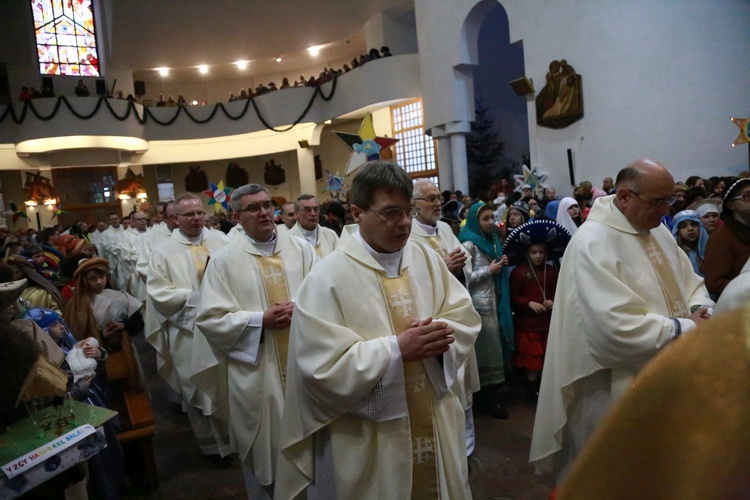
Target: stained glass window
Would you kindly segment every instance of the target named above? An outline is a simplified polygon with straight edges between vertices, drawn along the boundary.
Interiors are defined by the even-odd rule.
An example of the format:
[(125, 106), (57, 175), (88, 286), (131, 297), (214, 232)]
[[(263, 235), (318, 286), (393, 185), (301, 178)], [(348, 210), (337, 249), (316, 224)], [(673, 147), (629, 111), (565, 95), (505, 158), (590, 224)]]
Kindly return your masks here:
[(40, 73), (47, 75), (100, 76), (94, 21), (92, 0), (31, 0)]

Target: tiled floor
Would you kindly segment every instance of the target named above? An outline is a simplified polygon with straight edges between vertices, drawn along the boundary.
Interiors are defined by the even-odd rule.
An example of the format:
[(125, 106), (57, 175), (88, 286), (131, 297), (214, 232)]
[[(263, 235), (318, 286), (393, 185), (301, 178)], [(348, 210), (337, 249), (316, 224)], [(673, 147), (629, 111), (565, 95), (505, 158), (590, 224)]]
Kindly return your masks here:
[[(160, 488), (152, 495), (144, 494), (136, 485), (128, 488), (124, 497), (130, 499), (165, 498), (172, 499), (205, 498), (245, 498), (245, 487), (239, 463), (235, 460), (230, 468), (220, 470), (201, 454), (193, 436), (186, 416), (166, 400), (164, 384), (156, 374), (154, 351), (141, 339), (135, 339), (150, 387), (156, 419), (155, 453), (159, 470)], [(553, 487), (552, 476), (537, 476), (527, 460), (534, 415), (534, 405), (523, 399), (523, 382), (517, 379), (512, 385), (509, 420), (500, 421), (480, 413), (475, 414), (477, 446), (471, 462), (470, 482), (474, 499), (547, 499)]]

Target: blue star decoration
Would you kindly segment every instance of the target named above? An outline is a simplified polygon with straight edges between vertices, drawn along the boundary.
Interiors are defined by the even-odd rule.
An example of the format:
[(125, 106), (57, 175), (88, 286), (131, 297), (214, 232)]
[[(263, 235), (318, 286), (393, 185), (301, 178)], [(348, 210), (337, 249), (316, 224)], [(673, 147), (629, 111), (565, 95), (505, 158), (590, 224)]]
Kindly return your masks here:
[(324, 192), (329, 191), (331, 192), (331, 197), (337, 199), (341, 196), (341, 193), (344, 187), (348, 187), (344, 182), (346, 176), (340, 176), (337, 174), (333, 174), (330, 170), (326, 170), (327, 176), (328, 174), (328, 179), (322, 179), (321, 182), (324, 182), (326, 185)]
[(213, 182), (209, 182), (210, 186), (210, 189), (203, 192), (209, 197), (208, 205), (218, 205), (214, 207), (217, 213), (219, 210), (219, 206), (223, 207), (227, 211), (229, 211), (230, 192), (234, 189), (230, 187), (224, 187), (224, 181), (222, 180), (217, 184)]
[(358, 134), (354, 134), (334, 131), (335, 134), (353, 151), (348, 162), (345, 174), (348, 175), (355, 171), (361, 166), (368, 161), (376, 160), (381, 158), (381, 151), (387, 149), (397, 143), (398, 139), (376, 136), (373, 124), (372, 115), (367, 113), (361, 124)]

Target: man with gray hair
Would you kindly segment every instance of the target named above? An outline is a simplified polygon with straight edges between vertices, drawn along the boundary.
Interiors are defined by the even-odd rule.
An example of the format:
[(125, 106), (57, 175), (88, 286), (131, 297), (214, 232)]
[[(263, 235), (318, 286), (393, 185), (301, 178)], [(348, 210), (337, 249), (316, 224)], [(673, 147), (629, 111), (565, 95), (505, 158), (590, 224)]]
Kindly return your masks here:
[(558, 292), (553, 308), (529, 459), (546, 472), (556, 472), (559, 480), (613, 402), (627, 391), (634, 377), (661, 349), (710, 317), (710, 307), (714, 305), (700, 277), (694, 273), (691, 263), (662, 221), (674, 201), (674, 179), (666, 167), (654, 160), (642, 159), (632, 163), (619, 172), (616, 183), (616, 194), (597, 198), (585, 223), (576, 231), (565, 252), (557, 287)]
[(222, 233), (206, 231), (203, 223), (204, 211), (203, 202), (196, 196), (190, 193), (179, 196), (174, 203), (174, 218), (176, 226), (169, 239), (163, 241), (153, 249), (147, 273), (147, 291), (151, 306), (146, 317), (146, 340), (156, 349), (158, 374), (182, 397), (182, 408), (186, 411), (202, 452), (206, 455), (224, 455), (230, 452), (225, 431), (221, 428), (220, 420), (209, 418), (215, 412), (216, 403), (190, 381), (193, 346), (193, 330), (199, 295), (198, 291), (210, 256), (214, 254), (228, 242)]
[(145, 277), (142, 279), (137, 270), (137, 263), (142, 243), (150, 234), (147, 230), (147, 215), (142, 211), (133, 211), (130, 215), (131, 224), (125, 232), (123, 239), (123, 246), (127, 246), (127, 250), (123, 255), (125, 273), (127, 281), (125, 291), (142, 302), (146, 299), (146, 286)]
[(455, 279), (437, 253), (409, 238), (416, 207), (412, 203), (412, 181), (401, 167), (392, 162), (375, 161), (365, 164), (353, 180), (349, 198), (355, 225), (345, 227), (337, 250), (316, 265), (300, 287), (292, 323), (286, 398), (281, 429), (282, 446), (277, 483), (277, 498), (294, 498), (305, 490), (308, 498), (470, 498), (464, 432), (464, 412), (451, 388), (477, 336), (481, 321), (465, 288)]
[(338, 242), (338, 236), (336, 232), (319, 224), (320, 212), (320, 206), (318, 201), (314, 195), (308, 194), (303, 194), (296, 199), (294, 203), (294, 215), (297, 222), (290, 230), (291, 234), (302, 238), (312, 245), (319, 257), (322, 258), (334, 251)]
[(278, 232), (274, 219), (274, 208), (269, 191), (261, 185), (249, 184), (236, 189), (231, 194), (231, 208), (243, 231), (232, 232), (228, 244), (212, 255), (201, 287), (196, 322), (193, 381), (210, 395), (217, 395), (218, 413), (228, 419), (230, 441), (238, 452), (243, 468), (249, 499), (273, 498), (279, 437), (279, 425), (284, 400), (290, 323), (294, 313), (297, 290), (317, 259), (315, 251), (304, 239), (293, 236), (290, 231)]

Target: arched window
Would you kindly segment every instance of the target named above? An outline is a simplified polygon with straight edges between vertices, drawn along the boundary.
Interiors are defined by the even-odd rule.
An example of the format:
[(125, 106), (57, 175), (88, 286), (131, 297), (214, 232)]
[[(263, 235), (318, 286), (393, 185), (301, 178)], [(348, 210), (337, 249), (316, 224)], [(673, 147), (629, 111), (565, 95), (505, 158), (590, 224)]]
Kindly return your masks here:
[(92, 0), (31, 0), (36, 42), (40, 73), (46, 75), (95, 76), (100, 76)]

